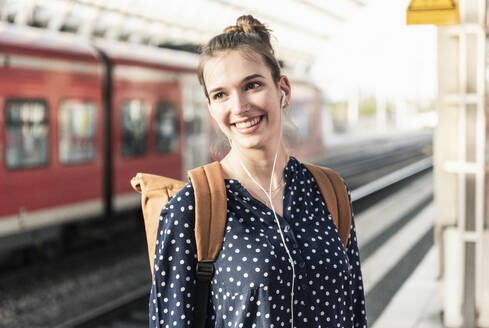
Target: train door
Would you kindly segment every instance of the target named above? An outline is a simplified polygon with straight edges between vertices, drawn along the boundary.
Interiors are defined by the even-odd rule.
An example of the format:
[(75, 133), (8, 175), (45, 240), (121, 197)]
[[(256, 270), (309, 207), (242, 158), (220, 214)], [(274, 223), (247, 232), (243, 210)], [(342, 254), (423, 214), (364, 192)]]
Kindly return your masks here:
[[(7, 233), (23, 232), (61, 224), (74, 220), (83, 219), (100, 214), (101, 206), (101, 165), (96, 138), (97, 109), (100, 104), (100, 92), (101, 84), (98, 61), (89, 54), (81, 54), (84, 58), (69, 56), (75, 53), (60, 50), (56, 55), (43, 53), (43, 48), (25, 46), (26, 50), (37, 55), (24, 55), (11, 52), (9, 66), (0, 68), (0, 97), (4, 99), (0, 108), (3, 128), (2, 135), (0, 204), (0, 225), (8, 227), (0, 230)], [(29, 65), (24, 67), (22, 60), (29, 60)], [(50, 234), (54, 229), (46, 229)]]
[(180, 87), (177, 81), (177, 74), (155, 68), (146, 68), (142, 66), (116, 64), (114, 74), (112, 120), (113, 138), (112, 142), (113, 168), (113, 206), (116, 211), (127, 209), (137, 206), (140, 201), (138, 194), (133, 191), (130, 185), (130, 179), (139, 172), (156, 174), (181, 179), (182, 175), (183, 156), (182, 129), (183, 123), (181, 94)]

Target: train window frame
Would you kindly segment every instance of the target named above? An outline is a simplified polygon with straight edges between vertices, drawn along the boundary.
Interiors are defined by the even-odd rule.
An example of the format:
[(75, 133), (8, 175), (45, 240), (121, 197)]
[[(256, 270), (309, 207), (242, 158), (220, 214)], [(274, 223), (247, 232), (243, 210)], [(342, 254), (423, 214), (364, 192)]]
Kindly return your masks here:
[[(182, 141), (181, 135), (180, 116), (179, 104), (177, 102), (165, 99), (161, 99), (156, 101), (154, 108), (152, 132), (154, 139), (154, 151), (156, 155), (161, 156), (165, 155), (178, 154), (180, 150), (180, 146)], [(168, 109), (172, 111), (173, 120), (174, 136), (175, 143), (169, 151), (164, 149), (160, 151), (158, 144), (161, 138), (157, 133), (161, 130), (156, 127), (160, 124), (158, 116), (160, 112), (168, 112)]]
[[(52, 147), (51, 142), (51, 126), (50, 107), (48, 102), (46, 99), (37, 97), (33, 98), (23, 97), (10, 97), (5, 99), (3, 112), (4, 116), (4, 157), (3, 164), (6, 169), (10, 171), (15, 171), (37, 169), (45, 168), (50, 166), (51, 162)], [(9, 155), (9, 144), (8, 140), (9, 136), (9, 126), (10, 116), (8, 112), (12, 103), (20, 103), (38, 103), (42, 104), (45, 118), (41, 121), (44, 123), (46, 132), (44, 137), (46, 146), (45, 153), (45, 161), (33, 164), (17, 164), (14, 166), (9, 165), (8, 161)]]
[[(132, 98), (126, 98), (121, 100), (118, 107), (119, 121), (119, 154), (122, 158), (127, 160), (139, 158), (144, 157), (149, 155), (149, 150), (150, 129), (151, 107), (151, 103), (147, 99), (136, 97)], [(144, 104), (146, 112), (145, 122), (146, 132), (144, 146), (144, 151), (140, 153), (136, 153), (126, 154), (124, 152), (124, 112), (124, 105), (127, 103), (133, 102), (138, 101), (143, 104)]]
[[(58, 162), (63, 166), (71, 166), (91, 164), (97, 161), (97, 141), (98, 131), (97, 127), (98, 119), (98, 110), (97, 103), (95, 99), (84, 98), (78, 97), (65, 97), (59, 101), (57, 108), (57, 122), (58, 138), (57, 142), (58, 150)], [(62, 121), (61, 119), (62, 111), (65, 110), (62, 106), (63, 106), (65, 102), (71, 102), (83, 104), (85, 106), (90, 103), (91, 107), (86, 107), (83, 109), (92, 109), (91, 119), (93, 119), (91, 123), (91, 127), (93, 134), (87, 139), (90, 139), (92, 146), (92, 150), (93, 152), (91, 157), (84, 158), (77, 160), (70, 160), (66, 161), (62, 159), (62, 144), (61, 144), (63, 135), (62, 128)], [(73, 111), (73, 108), (66, 108), (67, 111)]]

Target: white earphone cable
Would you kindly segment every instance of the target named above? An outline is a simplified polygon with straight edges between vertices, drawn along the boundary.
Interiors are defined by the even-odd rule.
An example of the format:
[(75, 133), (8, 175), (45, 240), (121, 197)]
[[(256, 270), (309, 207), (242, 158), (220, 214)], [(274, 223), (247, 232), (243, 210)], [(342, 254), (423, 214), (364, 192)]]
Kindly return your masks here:
[[(282, 242), (285, 248), (288, 255), (290, 264), (291, 264), (293, 276), (292, 278), (291, 297), (291, 310), (292, 328), (294, 327), (293, 321), (294, 315), (294, 309), (293, 305), (294, 295), (295, 271), (294, 263), (292, 257), (288, 248), (286, 244), (284, 236), (273, 203), (271, 196), (272, 179), (270, 183), (270, 193), (267, 193), (263, 187), (254, 179), (244, 164), (240, 161), (242, 167), (250, 178), (265, 194), (269, 200), (271, 205), (275, 220), (276, 223), (279, 229), (279, 232), (281, 236)], [(273, 178), (273, 174), (278, 153), (277, 150), (275, 157), (272, 172), (272, 176)]]
[[(291, 327), (294, 328), (294, 305), (293, 307), (294, 295), (295, 271), (294, 262), (286, 243), (276, 212), (273, 202), (272, 197), (272, 185), (275, 167), (278, 154), (282, 138), (282, 125), (280, 131), (280, 136), (277, 148), (274, 159), (270, 181), (268, 194), (265, 189), (255, 180), (243, 162), (239, 159), (241, 166), (246, 173), (249, 177), (265, 194), (270, 202), (276, 223), (279, 229), (279, 232), (281, 236), (282, 242), (286, 251), (287, 252), (292, 269), (292, 274), (291, 301)], [(280, 123), (282, 119), (282, 115), (280, 110)], [(281, 110), (283, 106), (283, 99), (281, 102)]]

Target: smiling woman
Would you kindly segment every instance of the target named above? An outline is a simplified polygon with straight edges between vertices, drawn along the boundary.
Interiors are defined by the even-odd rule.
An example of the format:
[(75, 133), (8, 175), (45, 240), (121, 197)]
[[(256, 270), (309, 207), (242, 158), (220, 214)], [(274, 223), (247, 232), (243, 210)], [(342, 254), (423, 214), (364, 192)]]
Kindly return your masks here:
[(224, 166), (234, 156), (233, 151), (237, 151), (241, 154), (253, 153), (262, 152), (273, 158), (278, 149), (283, 157), (286, 153), (281, 143), (281, 117), (280, 98), (282, 94), (281, 89), (286, 95), (291, 93), (288, 80), (284, 75), (279, 81), (278, 86), (273, 79), (270, 71), (259, 56), (252, 58), (243, 54), (238, 50), (233, 50), (221, 54), (207, 61), (206, 68), (204, 75), (209, 92), (208, 105), (210, 113), (233, 146), (230, 153), (224, 160)]
[[(210, 114), (229, 141), (232, 149), (220, 162), (225, 180), (227, 203), (227, 216), (222, 248), (214, 264), (215, 274), (212, 278), (205, 327), (366, 327), (365, 308), (359, 257), (353, 217), (347, 245), (343, 243), (314, 178), (305, 165), (287, 153), (282, 136), (282, 112), (288, 105), (291, 95), (291, 87), (288, 77), (282, 74), (270, 42), (269, 30), (252, 16), (240, 16), (236, 24), (215, 37), (203, 48), (198, 74), (205, 93)], [(153, 284), (150, 303), (150, 327), (203, 327), (194, 320), (196, 287), (195, 197), (192, 183), (188, 183), (161, 211), (156, 247)]]
[[(281, 180), (281, 174), (269, 173), (277, 166), (281, 173), (288, 160), (288, 155), (282, 139), (282, 109), (286, 108), (290, 99), (291, 89), (288, 78), (282, 74), (270, 42), (269, 30), (259, 21), (249, 15), (239, 17), (235, 25), (225, 29), (224, 33), (215, 37), (203, 48), (198, 71), (198, 76), (205, 93), (210, 113), (232, 146), (230, 152), (221, 162), (226, 177), (237, 179), (256, 197), (268, 196), (261, 186), (277, 187)], [(274, 206), (282, 214), (282, 199), (270, 200), (270, 205)], [(241, 171), (235, 168), (242, 167)]]

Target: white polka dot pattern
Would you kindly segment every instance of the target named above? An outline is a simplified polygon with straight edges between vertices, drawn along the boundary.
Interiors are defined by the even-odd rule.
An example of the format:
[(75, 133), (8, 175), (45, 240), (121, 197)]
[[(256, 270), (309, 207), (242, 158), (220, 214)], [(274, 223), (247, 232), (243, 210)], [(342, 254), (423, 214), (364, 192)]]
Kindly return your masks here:
[[(284, 171), (285, 186), (283, 216), (279, 218), (286, 242), (294, 261), (296, 276), (294, 291), (294, 328), (319, 327), (367, 327), (363, 286), (353, 217), (349, 243), (345, 249), (313, 177), (303, 164), (291, 157)], [(237, 180), (226, 179), (228, 213), (223, 246), (215, 263), (215, 274), (211, 282), (211, 293), (209, 297), (209, 320), (206, 327), (278, 328), (291, 326), (291, 302), (292, 269), (271, 209), (253, 197)], [(194, 272), (197, 260), (194, 232), (194, 195), (192, 186), (189, 182), (162, 210), (156, 247), (154, 274), (149, 307), (149, 326), (167, 328), (173, 327), (186, 328), (192, 327), (196, 278)]]

